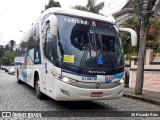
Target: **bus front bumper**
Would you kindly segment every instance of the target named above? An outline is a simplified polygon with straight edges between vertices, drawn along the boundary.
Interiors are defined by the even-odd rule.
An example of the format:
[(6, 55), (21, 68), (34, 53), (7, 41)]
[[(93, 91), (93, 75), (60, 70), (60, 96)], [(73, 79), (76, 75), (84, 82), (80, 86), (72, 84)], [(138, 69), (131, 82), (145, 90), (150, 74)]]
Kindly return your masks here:
[[(89, 89), (76, 87), (71, 85), (58, 80), (55, 80), (56, 83), (53, 85), (55, 85), (54, 88), (55, 88), (54, 95), (54, 99), (58, 101), (73, 101), (90, 100), (102, 100), (117, 99), (122, 97), (123, 95), (124, 84), (122, 84), (116, 87), (107, 89)], [(98, 98), (97, 96), (98, 94)]]

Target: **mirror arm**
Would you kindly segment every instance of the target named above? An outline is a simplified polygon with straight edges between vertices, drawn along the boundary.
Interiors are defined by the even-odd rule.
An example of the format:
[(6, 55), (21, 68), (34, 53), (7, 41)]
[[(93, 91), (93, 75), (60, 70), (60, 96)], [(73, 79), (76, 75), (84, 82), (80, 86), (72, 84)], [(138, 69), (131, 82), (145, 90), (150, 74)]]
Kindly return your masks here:
[(137, 34), (133, 29), (129, 28), (119, 28), (119, 31), (122, 32), (129, 32), (131, 35), (131, 45), (133, 46), (137, 46)]

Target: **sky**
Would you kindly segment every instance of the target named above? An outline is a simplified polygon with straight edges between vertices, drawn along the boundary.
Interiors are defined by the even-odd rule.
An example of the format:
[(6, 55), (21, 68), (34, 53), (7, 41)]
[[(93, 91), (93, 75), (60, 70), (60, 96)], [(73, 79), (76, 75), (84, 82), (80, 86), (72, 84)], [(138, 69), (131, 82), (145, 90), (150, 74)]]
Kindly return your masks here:
[[(49, 0), (0, 0), (0, 45), (7, 45), (10, 40), (14, 40), (17, 44), (19, 44), (22, 37), (25, 33), (38, 18), (44, 9), (46, 3), (47, 5)], [(101, 12), (102, 13), (107, 16), (120, 10), (128, 0), (97, 0), (97, 3), (105, 1), (105, 6)], [(87, 4), (87, 0), (54, 0), (60, 2), (62, 8), (71, 8), (72, 6), (79, 5), (85, 6)]]

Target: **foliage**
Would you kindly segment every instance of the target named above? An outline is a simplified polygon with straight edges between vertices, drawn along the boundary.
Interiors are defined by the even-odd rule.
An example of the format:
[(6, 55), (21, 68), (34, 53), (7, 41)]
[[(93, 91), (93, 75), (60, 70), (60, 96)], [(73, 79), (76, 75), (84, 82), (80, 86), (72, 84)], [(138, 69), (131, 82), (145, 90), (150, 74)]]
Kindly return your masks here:
[(2, 45), (0, 45), (0, 63), (6, 65), (12, 64), (14, 61), (15, 56), (19, 54), (20, 51), (16, 48), (16, 44), (17, 45), (15, 41), (13, 40), (12, 39), (9, 43), (4, 46)]
[[(156, 52), (160, 52), (159, 44), (160, 42), (160, 17), (150, 17), (149, 22), (147, 28), (147, 40), (146, 47), (152, 49)], [(132, 58), (130, 57), (137, 54), (138, 48), (137, 49), (132, 47), (130, 42), (131, 41), (129, 35), (125, 34), (122, 34), (122, 41), (124, 48), (124, 52), (126, 55), (127, 59), (128, 59)], [(131, 18), (127, 20), (123, 23), (122, 22), (122, 27), (126, 27), (131, 28), (135, 30), (138, 36), (138, 42), (139, 40), (140, 26), (139, 21), (140, 21), (139, 17), (135, 17)]]
[(147, 33), (147, 37), (150, 41), (151, 39), (154, 40), (158, 42), (160, 37), (160, 17), (150, 17), (149, 22), (147, 29), (148, 35)]
[(2, 45), (0, 45), (0, 58), (2, 58), (5, 52), (5, 47)]
[(13, 63), (14, 61), (15, 56), (19, 55), (18, 54), (18, 52), (16, 51), (15, 51), (8, 53), (4, 54), (4, 55), (0, 60), (0, 62), (4, 65), (9, 65)]
[(99, 14), (100, 10), (102, 10), (104, 6), (104, 2), (100, 2), (100, 3), (96, 5), (97, 0), (88, 0), (87, 4), (84, 8), (84, 6), (77, 5), (71, 8), (80, 10), (85, 11), (86, 11), (94, 13)]
[(60, 3), (58, 2), (53, 1), (55, 0), (49, 0), (49, 1), (48, 5), (45, 5), (45, 10), (52, 7), (61, 7)]
[(84, 11), (88, 11), (88, 9), (86, 7), (79, 5), (77, 5), (71, 8)]
[(137, 48), (132, 46), (131, 45), (131, 41), (130, 34), (128, 33), (121, 33), (121, 37), (123, 45), (124, 51), (125, 56), (127, 56), (124, 58), (128, 60), (131, 59), (132, 56), (136, 56), (137, 54)]
[[(124, 48), (124, 52), (126, 56), (126, 59), (131, 59), (131, 57), (137, 55), (138, 47), (137, 45), (137, 48), (132, 46), (131, 45), (131, 41), (130, 34), (125, 32), (126, 33), (122, 33), (121, 35), (122, 41)], [(139, 17), (134, 17), (132, 18), (131, 18), (127, 20), (123, 23), (120, 25), (123, 27), (131, 28), (136, 31), (137, 35), (139, 33), (140, 29), (140, 24), (139, 20), (140, 21)]]
[(147, 48), (153, 49), (154, 52), (160, 52), (160, 43), (158, 43), (154, 40), (150, 40), (152, 41), (147, 41), (146, 49)]

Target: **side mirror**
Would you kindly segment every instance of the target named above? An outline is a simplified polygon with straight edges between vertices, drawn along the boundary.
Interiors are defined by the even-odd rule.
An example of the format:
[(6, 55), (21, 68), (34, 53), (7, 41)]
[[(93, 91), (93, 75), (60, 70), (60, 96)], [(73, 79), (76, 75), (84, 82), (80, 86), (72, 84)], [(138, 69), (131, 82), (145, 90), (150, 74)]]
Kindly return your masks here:
[(133, 46), (137, 46), (137, 34), (133, 29), (127, 28), (119, 28), (119, 31), (122, 32), (129, 32), (131, 35), (131, 45)]
[(58, 21), (57, 23), (57, 17), (54, 15), (52, 15), (48, 17), (47, 22), (49, 22), (51, 33), (52, 36), (57, 36), (57, 27), (58, 23), (57, 25)]

